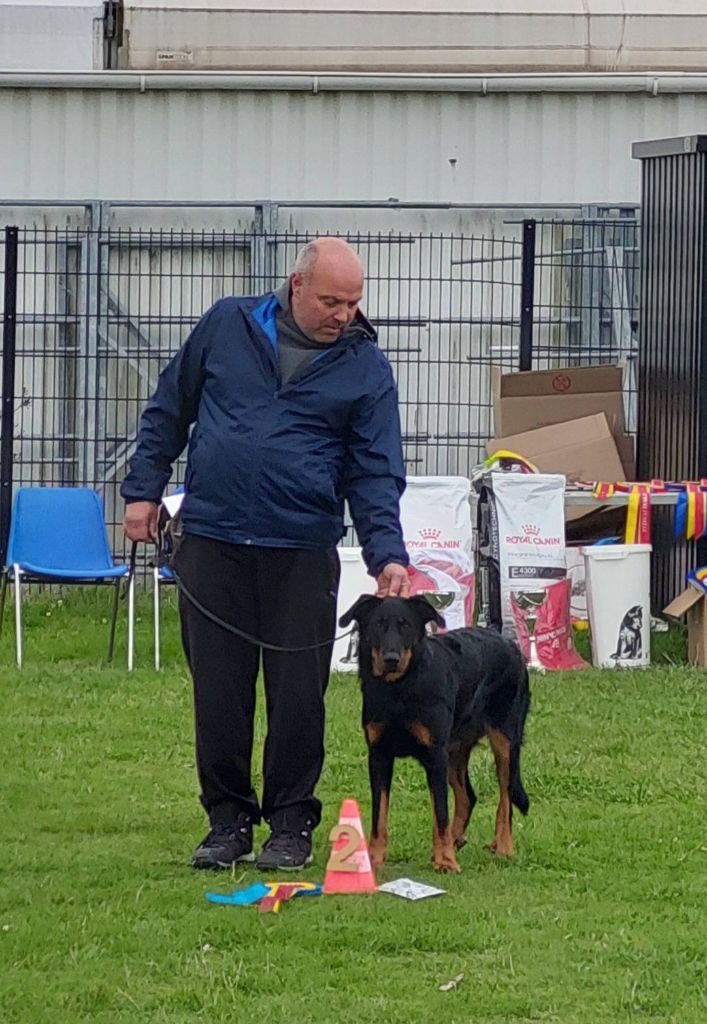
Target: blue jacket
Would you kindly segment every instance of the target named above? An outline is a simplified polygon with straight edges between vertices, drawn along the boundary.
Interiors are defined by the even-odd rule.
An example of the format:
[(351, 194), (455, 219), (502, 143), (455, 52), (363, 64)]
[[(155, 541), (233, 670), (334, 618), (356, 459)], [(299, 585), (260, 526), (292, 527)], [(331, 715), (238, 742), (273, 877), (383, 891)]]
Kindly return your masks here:
[(140, 420), (136, 449), (120, 491), (125, 500), (160, 501), (174, 462), (189, 441), (183, 516), (184, 531), (239, 544), (316, 549), (335, 546), (344, 534), (343, 511), (347, 499), (369, 572), (376, 576), (387, 562), (408, 563), (399, 520), (399, 501), (405, 482), (396, 388), (390, 365), (375, 343), (375, 333), (361, 316), (355, 323), (356, 329), (313, 360), (302, 374), (282, 387), (278, 364), (276, 323), (277, 299), (273, 294), (257, 298), (220, 299), (200, 320), (181, 349), (161, 373), (156, 390)]

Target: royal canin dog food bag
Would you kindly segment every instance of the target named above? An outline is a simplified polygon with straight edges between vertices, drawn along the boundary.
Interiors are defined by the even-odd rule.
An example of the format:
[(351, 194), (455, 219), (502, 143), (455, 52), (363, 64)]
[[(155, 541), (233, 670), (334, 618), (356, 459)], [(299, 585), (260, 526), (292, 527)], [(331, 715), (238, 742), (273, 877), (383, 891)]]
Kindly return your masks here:
[(587, 667), (574, 648), (570, 609), (571, 583), (567, 576), (566, 561), (564, 501), (565, 477), (558, 474), (513, 474), (493, 473), (492, 478), (492, 500), (495, 507), (502, 632), (517, 642), (530, 664), (552, 670)]
[(411, 594), (424, 593), (445, 620), (447, 629), (472, 625), (474, 610), (474, 564), (469, 479), (461, 477), (419, 476), (408, 478), (406, 489), (401, 500), (401, 518), (406, 546), (410, 560), (408, 571), (411, 584)]

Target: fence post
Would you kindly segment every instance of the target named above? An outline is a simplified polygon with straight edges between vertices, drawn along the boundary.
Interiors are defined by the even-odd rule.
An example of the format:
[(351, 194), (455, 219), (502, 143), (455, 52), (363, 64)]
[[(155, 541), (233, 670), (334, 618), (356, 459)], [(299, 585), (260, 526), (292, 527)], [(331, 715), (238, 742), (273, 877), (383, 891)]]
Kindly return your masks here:
[(276, 287), (278, 283), (277, 274), (277, 254), (278, 208), (276, 204), (268, 202), (264, 202), (255, 206), (254, 236), (253, 243), (251, 273), (256, 293), (265, 292)]
[(102, 207), (100, 203), (94, 201), (87, 208), (89, 226), (81, 232), (80, 244), (79, 292), (77, 306), (80, 320), (77, 383), (78, 408), (83, 410), (82, 439), (79, 463), (79, 485), (95, 489), (99, 481), (98, 454), (100, 449), (101, 429), (99, 422), (99, 384), (98, 380), (99, 360), (98, 344), (100, 277), (100, 236)]
[(2, 371), (2, 396), (0, 452), (0, 568), (5, 565), (9, 536), (12, 499), (15, 379), (16, 327), (18, 260), (18, 227), (5, 227), (4, 301)]
[(524, 219), (523, 224), (521, 280), (520, 343), (519, 360), (519, 371), (532, 370), (533, 347), (534, 295), (536, 241), (536, 219)]

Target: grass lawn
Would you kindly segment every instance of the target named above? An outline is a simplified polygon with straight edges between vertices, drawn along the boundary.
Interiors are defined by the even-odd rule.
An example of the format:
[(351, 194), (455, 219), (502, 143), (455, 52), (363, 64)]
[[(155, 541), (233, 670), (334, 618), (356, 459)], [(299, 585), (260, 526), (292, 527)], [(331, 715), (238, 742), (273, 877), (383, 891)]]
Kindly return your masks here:
[[(211, 906), (203, 896), (208, 889), (227, 891), (257, 876), (252, 868), (232, 875), (195, 873), (186, 864), (205, 829), (195, 784), (189, 678), (179, 653), (174, 611), (165, 608), (165, 671), (152, 672), (149, 613), (141, 604), (137, 672), (101, 665), (109, 597), (107, 593), (38, 600), (27, 607), (26, 669), (14, 671), (9, 609), (0, 646), (2, 701), (2, 883), (0, 887), (0, 1022), (38, 1022), (255, 1022), (385, 1024), (539, 1021), (585, 1024), (633, 1021), (703, 1024), (707, 1018), (707, 837), (705, 833), (707, 675), (668, 663), (642, 673), (583, 673), (532, 678), (533, 702), (522, 768), (532, 807), (526, 820), (516, 816), (516, 858), (511, 864), (494, 860), (482, 847), (493, 834), (496, 793), (488, 749), (473, 754), (472, 769), (479, 798), (459, 876), (442, 878), (445, 897), (413, 904), (388, 896), (326, 897), (287, 904), (279, 915), (260, 916), (254, 909)], [(344, 676), (332, 679), (328, 707), (328, 758), (320, 790), (326, 817), (316, 837), (315, 862), (305, 877), (321, 881), (328, 851), (327, 835), (345, 795), (357, 795), (368, 822), (368, 787), (356, 681)], [(391, 810), (391, 858), (379, 881), (405, 876), (439, 883), (429, 864), (431, 833), (429, 802), (420, 767), (408, 761), (398, 767)], [(463, 972), (457, 989), (442, 993), (439, 985)]]

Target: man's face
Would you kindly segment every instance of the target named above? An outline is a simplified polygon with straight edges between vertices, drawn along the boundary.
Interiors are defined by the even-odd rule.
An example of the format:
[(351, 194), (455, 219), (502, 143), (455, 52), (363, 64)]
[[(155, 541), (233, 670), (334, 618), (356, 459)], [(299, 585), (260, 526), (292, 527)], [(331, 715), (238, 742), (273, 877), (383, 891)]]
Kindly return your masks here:
[(350, 261), (340, 263), (320, 257), (307, 275), (296, 273), (292, 276), (292, 291), (291, 308), (296, 323), (307, 336), (320, 343), (334, 343), (354, 318), (362, 296), (363, 284), (362, 274), (358, 268), (352, 267)]

